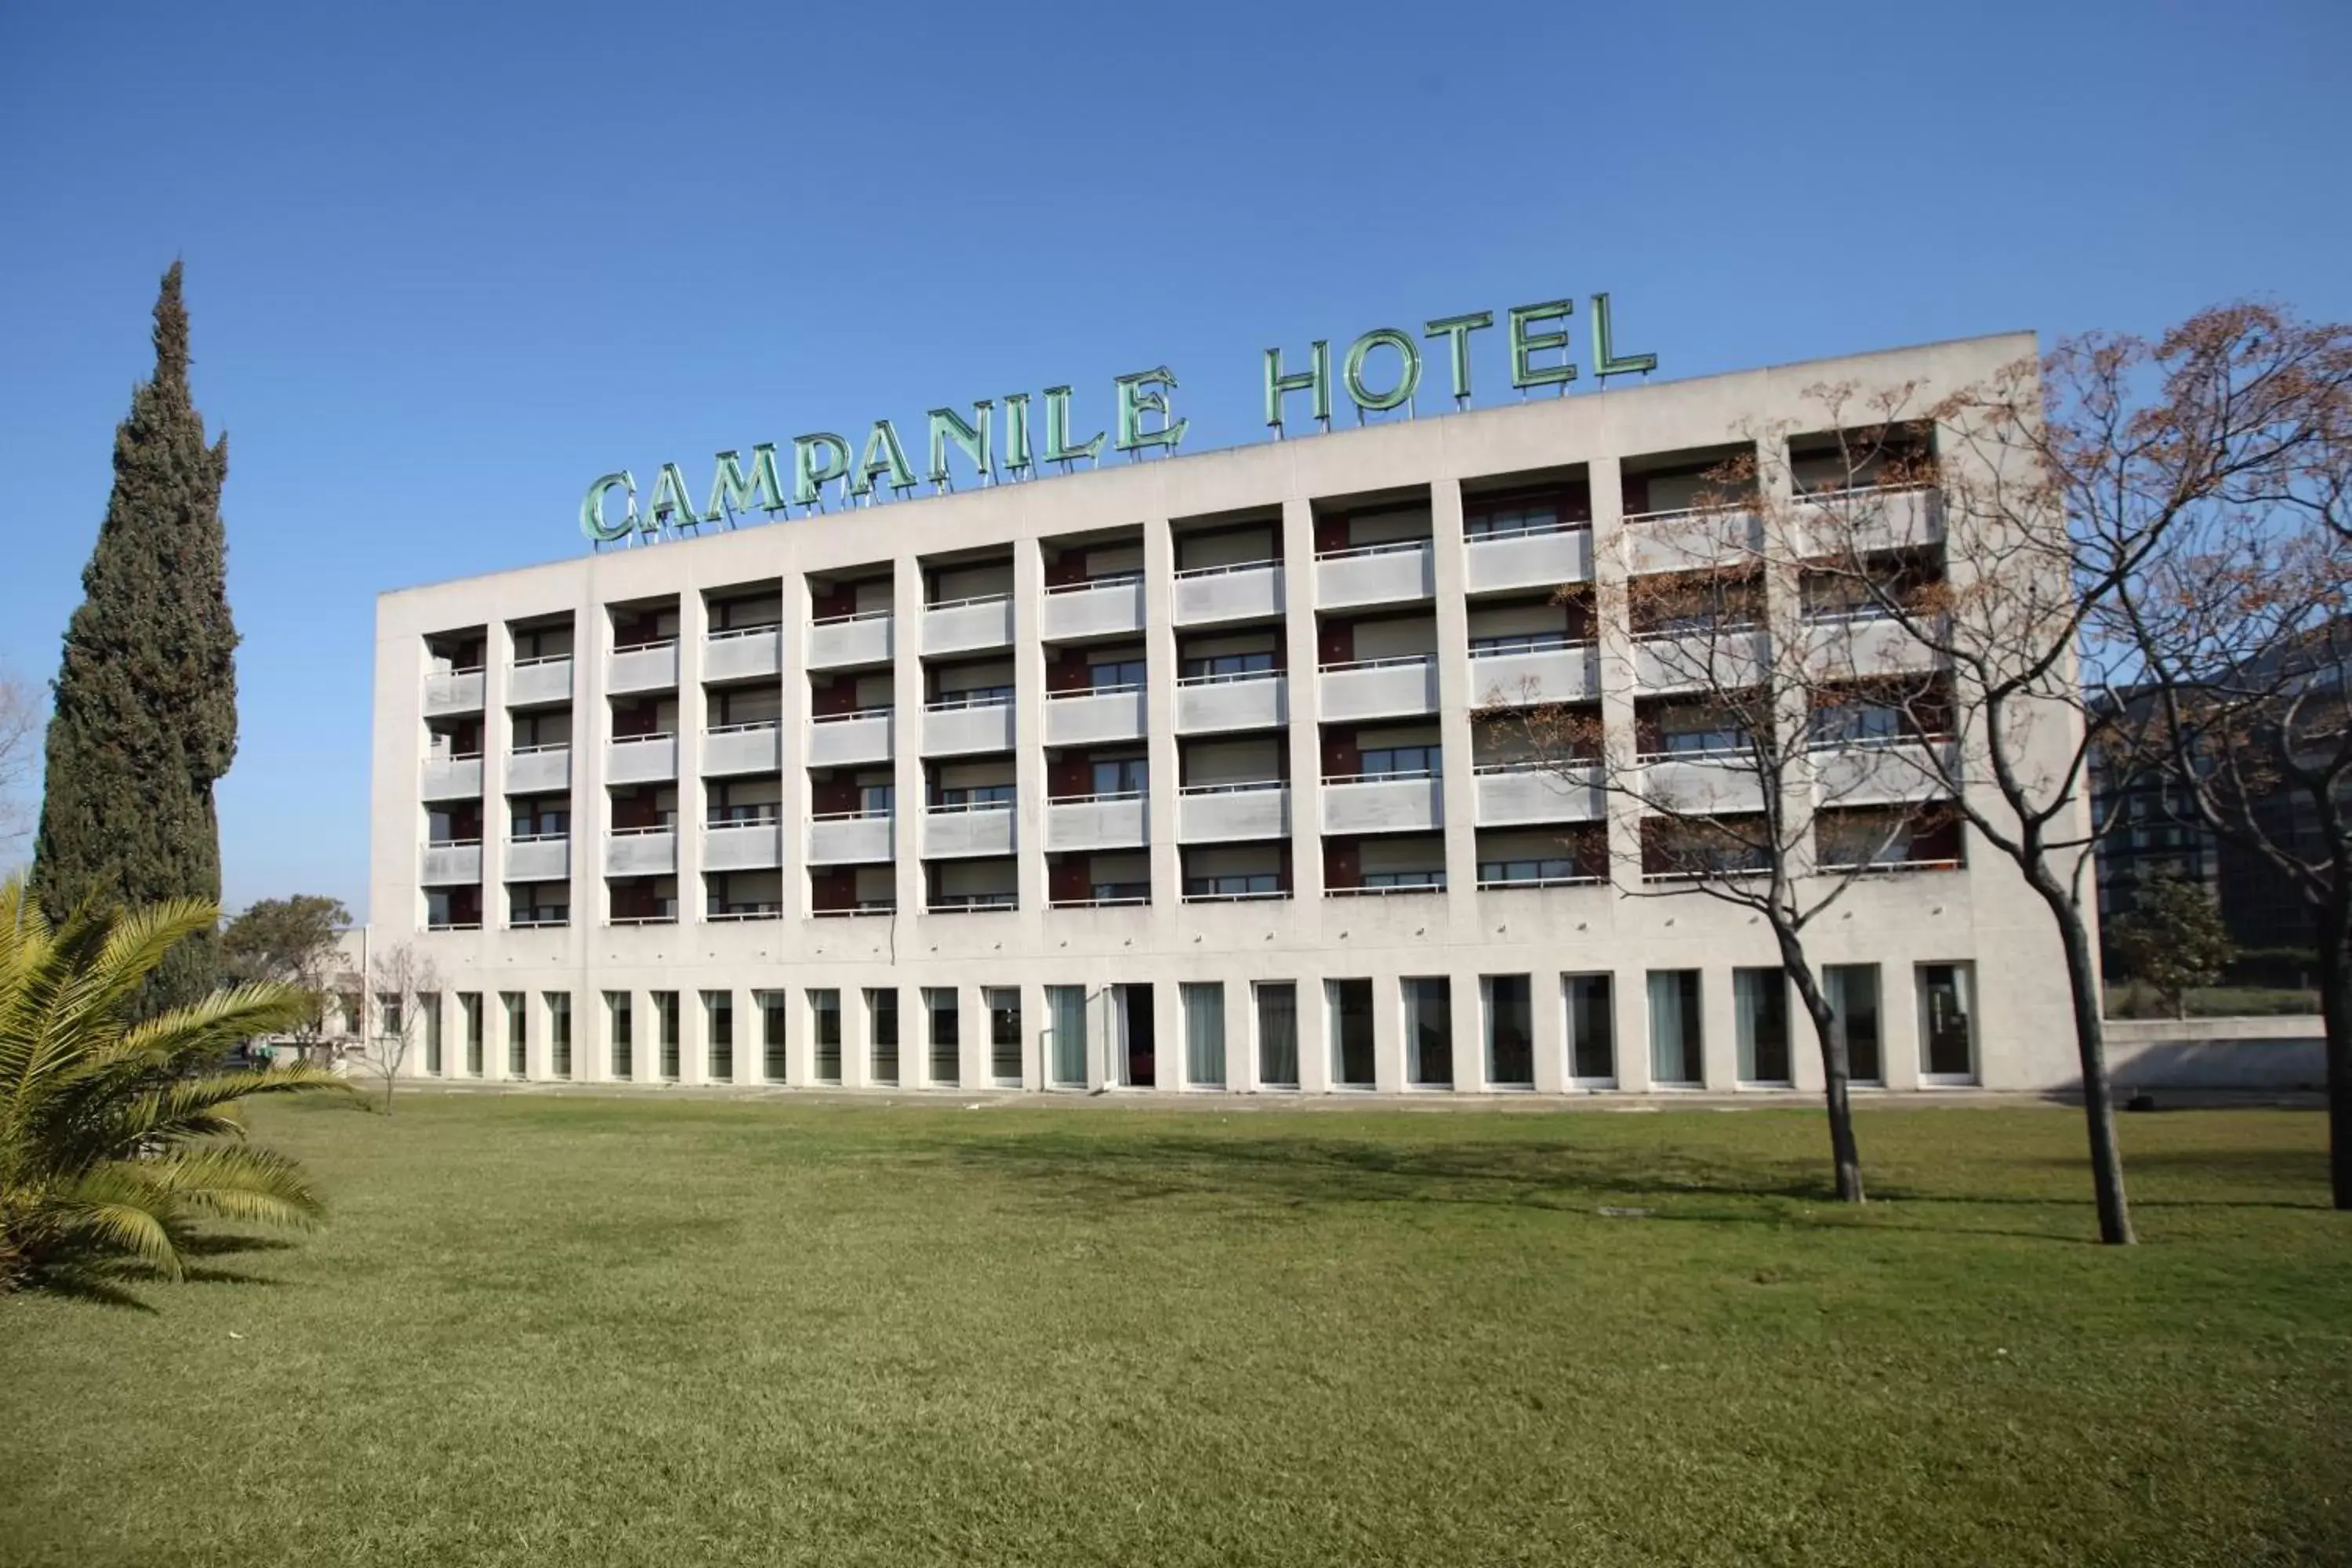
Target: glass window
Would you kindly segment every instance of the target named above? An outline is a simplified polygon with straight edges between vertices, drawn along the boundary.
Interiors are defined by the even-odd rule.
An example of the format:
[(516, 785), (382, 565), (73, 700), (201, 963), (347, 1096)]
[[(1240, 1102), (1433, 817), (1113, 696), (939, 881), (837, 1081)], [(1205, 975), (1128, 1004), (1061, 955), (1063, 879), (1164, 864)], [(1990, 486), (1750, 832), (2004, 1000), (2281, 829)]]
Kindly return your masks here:
[(1876, 1084), (1884, 1082), (1880, 1011), (1879, 970), (1876, 964), (1825, 965), (1821, 973), (1823, 992), (1835, 1017), (1834, 1033), (1845, 1048), (1849, 1080), (1855, 1083)]
[(1255, 673), (1271, 672), (1275, 666), (1275, 654), (1269, 650), (1190, 658), (1182, 662), (1181, 674), (1186, 679), (1234, 678)]
[(680, 1076), (679, 994), (673, 992), (656, 992), (652, 994), (655, 1015), (659, 1074), (664, 1081), (677, 1081)]
[(975, 807), (996, 804), (1010, 805), (1014, 801), (1016, 786), (1013, 783), (997, 784), (942, 787), (939, 792), (939, 805), (943, 807)]
[(1430, 744), (1371, 748), (1360, 752), (1360, 775), (1369, 777), (1386, 776), (1417, 777), (1435, 775), (1440, 770), (1442, 745)]
[(543, 995), (549, 1027), (548, 1037), (552, 1076), (558, 1079), (569, 1079), (572, 1073), (572, 995), (567, 992), (546, 992)]
[(1497, 1087), (1530, 1087), (1534, 1086), (1531, 986), (1528, 975), (1499, 975), (1484, 977), (1481, 982), (1486, 1026), (1486, 1071), (1489, 1084)]
[(633, 998), (629, 992), (605, 992), (604, 999), (607, 1011), (610, 1075), (614, 1079), (625, 1081), (633, 1078)]
[(1473, 658), (1564, 649), (1570, 645), (1566, 630), (1539, 632), (1474, 637), (1469, 638), (1469, 647)]
[(868, 988), (866, 993), (869, 1037), (869, 1068), (872, 1083), (894, 1087), (898, 1081), (898, 1010), (897, 988)]
[(1013, 987), (987, 988), (982, 994), (990, 1019), (992, 1075), (1000, 1085), (1017, 1086), (1023, 1078), (1022, 1021), (1020, 991)]
[(960, 1084), (961, 1058), (960, 998), (957, 990), (951, 987), (925, 988), (923, 994), (929, 1047), (930, 1082), (937, 1087), (952, 1087)]
[(1570, 975), (1565, 981), (1570, 1075), (1573, 1081), (1590, 1087), (1614, 1087), (1617, 1079), (1614, 1048), (1612, 976), (1606, 973)]
[(781, 1083), (786, 1080), (788, 1062), (787, 1052), (788, 995), (782, 991), (765, 991), (755, 994), (761, 1016), (762, 1076), (766, 1082)]
[(1648, 980), (1653, 1082), (1662, 1086), (1694, 1087), (1703, 1082), (1700, 973), (1695, 970), (1650, 971)]
[(895, 784), (867, 784), (859, 787), (859, 809), (869, 815), (889, 815), (895, 812)]
[(508, 1058), (508, 1072), (510, 1077), (520, 1079), (528, 1077), (527, 1005), (525, 994), (518, 993), (501, 993), (501, 998)]
[(1096, 882), (1089, 885), (1089, 898), (1096, 902), (1138, 902), (1150, 901), (1150, 882)]
[(1097, 663), (1088, 666), (1088, 684), (1091, 689), (1098, 690), (1143, 685), (1147, 681), (1148, 660), (1138, 658)]
[(733, 994), (730, 991), (708, 991), (701, 994), (705, 1015), (709, 1079), (713, 1082), (731, 1082), (734, 1079), (734, 1022)]
[(1414, 1086), (1451, 1087), (1453, 1080), (1450, 980), (1444, 977), (1408, 978), (1402, 982), (1408, 1083)]
[(1923, 1075), (1928, 1081), (1953, 1082), (1972, 1081), (1976, 1075), (1972, 1021), (1973, 1006), (1973, 964), (1964, 963), (1922, 964), (1916, 969)]
[(1097, 761), (1092, 763), (1092, 794), (1098, 795), (1143, 795), (1148, 789), (1148, 761), (1144, 758), (1133, 758)]
[(1786, 1085), (1791, 1080), (1787, 978), (1781, 968), (1740, 968), (1734, 971), (1734, 997), (1737, 1020), (1739, 1080), (1747, 1083)]
[(1496, 538), (1554, 531), (1559, 525), (1558, 506), (1546, 501), (1504, 505), (1465, 514), (1464, 524), (1465, 536), (1472, 538)]
[(1255, 1009), (1260, 1087), (1295, 1089), (1299, 1086), (1297, 990), (1295, 983), (1257, 983), (1254, 987)]
[(1572, 880), (1576, 879), (1575, 862), (1569, 858), (1532, 858), (1480, 862), (1478, 874), (1481, 884), (1505, 884), (1516, 882), (1538, 883)]
[(1369, 872), (1362, 874), (1359, 886), (1365, 888), (1423, 888), (1443, 889), (1446, 884), (1446, 874), (1443, 868), (1424, 868)]
[(1225, 1041), (1223, 985), (1220, 983), (1183, 983), (1179, 989), (1186, 1037), (1185, 1083), (1192, 1087), (1221, 1088), (1225, 1084)]
[(478, 1078), (485, 1072), (483, 999), (480, 993), (459, 993), (457, 997), (461, 1020), (466, 1074)]
[(1085, 990), (1082, 986), (1058, 985), (1046, 987), (1046, 1003), (1051, 1029), (1051, 1082), (1057, 1088), (1082, 1088), (1087, 1081)]
[(425, 993), (418, 995), (417, 1002), (424, 1029), (425, 1058), (425, 1071), (431, 1076), (441, 1076), (443, 1072), (443, 1041), (440, 997), (437, 993)]
[(814, 1063), (814, 1075), (817, 1083), (837, 1085), (842, 1080), (842, 1026), (840, 994), (838, 989), (824, 988), (808, 991)]
[(1185, 878), (1184, 890), (1187, 897), (1234, 897), (1276, 893), (1279, 889), (1279, 878), (1276, 872), (1236, 873)]
[(1743, 750), (1748, 744), (1748, 732), (1735, 719), (1711, 710), (1665, 709), (1658, 720), (1662, 751), (1668, 755), (1720, 753)]
[(1853, 701), (1822, 704), (1819, 698), (1809, 714), (1809, 732), (1812, 746), (1863, 745), (1891, 742), (1902, 739), (1906, 732), (1902, 709), (1890, 704)]
[(396, 993), (384, 993), (378, 995), (378, 1033), (381, 1037), (397, 1037), (404, 1033), (404, 1013), (402, 997)]
[(1375, 1085), (1372, 1002), (1372, 984), (1369, 979), (1327, 981), (1326, 987), (1333, 1055), (1333, 1079), (1336, 1086), (1370, 1088)]

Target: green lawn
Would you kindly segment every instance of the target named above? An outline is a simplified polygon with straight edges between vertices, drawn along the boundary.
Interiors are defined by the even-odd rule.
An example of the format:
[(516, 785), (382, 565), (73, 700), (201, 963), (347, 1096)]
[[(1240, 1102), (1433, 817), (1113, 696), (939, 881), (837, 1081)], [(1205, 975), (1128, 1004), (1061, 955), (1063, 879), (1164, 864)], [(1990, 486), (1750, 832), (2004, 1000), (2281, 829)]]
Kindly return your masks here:
[(1138, 1563), (1262, 1564), (2263, 1563), (2352, 1561), (2352, 1218), (2325, 1209), (2323, 1118), (2312, 1112), (2194, 1112), (2125, 1119), (2143, 1247), (2095, 1247), (2077, 1114), (2055, 1109), (1874, 1109), (1859, 1120), (1876, 1204), (1853, 1214), (1820, 1201), (1820, 1124), (1804, 1112), (1252, 1113), (410, 1095), (393, 1120), (320, 1106), (265, 1107), (258, 1132), (311, 1162), (334, 1199), (332, 1227), (299, 1247), (217, 1259), (238, 1278), (146, 1291), (152, 1313), (25, 1296), (0, 1304), (0, 1563), (75, 1564)]

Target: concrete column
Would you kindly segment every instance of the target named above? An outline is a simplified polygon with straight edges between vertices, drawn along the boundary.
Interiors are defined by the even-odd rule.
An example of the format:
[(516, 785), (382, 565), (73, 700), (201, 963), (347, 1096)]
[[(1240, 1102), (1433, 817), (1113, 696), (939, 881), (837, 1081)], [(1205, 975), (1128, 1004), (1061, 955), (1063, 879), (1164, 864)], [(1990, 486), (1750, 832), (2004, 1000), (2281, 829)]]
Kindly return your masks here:
[(1467, 657), (1465, 545), (1461, 486), (1448, 478), (1431, 485), (1435, 621), (1443, 759), (1442, 815), (1448, 898), (1442, 900), (1449, 928), (1444, 934), (1449, 942), (1469, 943), (1478, 940), (1474, 712), (1484, 694), (1472, 689), (1473, 669)]
[[(921, 752), (926, 695), (920, 648), (923, 619), (924, 584), (920, 561), (902, 554), (895, 563), (892, 589), (895, 816), (894, 829), (896, 921), (920, 922), (925, 900), (924, 869), (920, 856), (920, 829), (926, 797)], [(919, 926), (901, 924), (901, 934), (911, 936)]]
[[(1589, 462), (1598, 670), (1604, 747), (1613, 766), (1629, 766), (1638, 751), (1632, 635), (1627, 588), (1629, 555), (1622, 520), (1622, 470), (1616, 458), (1600, 458)], [(1611, 878), (1618, 888), (1639, 888), (1642, 873), (1639, 805), (1625, 795), (1611, 792), (1604, 798)]]
[(1047, 781), (1042, 742), (1046, 685), (1039, 620), (1045, 584), (1042, 552), (1038, 540), (1026, 536), (1014, 542), (1013, 655), (1016, 691), (1015, 729), (1016, 808), (1015, 838), (1019, 919), (1027, 931), (1041, 931), (1048, 893), (1045, 845)]
[(1919, 1089), (1922, 1073), (1922, 1043), (1916, 964), (1901, 959), (1891, 959), (1879, 963), (1882, 1046), (1885, 1086), (1889, 1090)]
[(707, 816), (702, 762), (709, 721), (709, 699), (702, 683), (708, 613), (706, 599), (697, 587), (683, 587), (678, 599), (677, 666), (677, 743), (676, 887), (681, 932), (700, 925), (707, 907), (702, 851), (704, 826)]
[(1223, 1005), (1226, 1089), (1235, 1094), (1255, 1091), (1259, 1079), (1251, 982), (1246, 978), (1229, 973), (1223, 982)]
[(805, 859), (809, 818), (807, 758), (810, 696), (806, 653), (811, 616), (805, 574), (796, 572), (782, 580), (779, 631), (780, 693), (779, 721), (780, 752), (779, 803), (781, 910), (785, 922), (807, 919), (810, 907), (810, 889)]
[[(490, 950), (501, 943), (508, 913), (505, 871), (511, 817), (506, 796), (507, 758), (511, 747), (511, 723), (508, 709), (513, 645), (510, 630), (504, 619), (494, 619), (486, 626), (482, 752), (482, 929), (479, 939)], [(488, 1026), (486, 1019), (486, 1071), (490, 1066), (487, 1051)], [(495, 996), (486, 997), (486, 1011)]]
[[(709, 1024), (701, 989), (681, 989), (678, 994), (679, 1070), (678, 1081), (681, 1086), (700, 1087), (712, 1081), (708, 1069), (709, 1058)], [(705, 977), (698, 969), (695, 978)]]
[(1158, 952), (1171, 951), (1179, 942), (1181, 882), (1181, 856), (1177, 836), (1179, 763), (1175, 731), (1180, 668), (1172, 615), (1174, 555), (1171, 528), (1166, 519), (1151, 519), (1143, 524), (1145, 636), (1147, 647), (1148, 836), (1151, 886), (1150, 943)]
[(1376, 1089), (1384, 1094), (1401, 1092), (1408, 1088), (1400, 976), (1393, 971), (1373, 973), (1370, 976)]
[(1727, 965), (1703, 967), (1701, 976), (1701, 1009), (1703, 1037), (1704, 1084), (1708, 1089), (1719, 1091), (1732, 1089), (1738, 1083), (1738, 1054), (1737, 1020), (1732, 967)]
[(1304, 909), (1318, 908), (1323, 893), (1321, 836), (1318, 646), (1315, 605), (1316, 568), (1312, 504), (1307, 500), (1290, 500), (1284, 506), (1282, 537), (1286, 612), (1285, 626), (1288, 724), (1293, 899)]
[[(604, 868), (613, 815), (605, 776), (606, 754), (613, 729), (604, 677), (614, 640), (611, 620), (601, 605), (589, 599), (575, 608), (572, 712), (573, 741), (572, 755), (572, 840), (571, 925), (568, 934), (574, 971), (585, 973), (588, 946), (606, 927), (610, 914)], [(575, 1013), (575, 1077), (578, 1069), (578, 1018)]]
[(1330, 1024), (1330, 1009), (1325, 977), (1318, 973), (1300, 974), (1296, 983), (1296, 1005), (1298, 1041), (1300, 1092), (1325, 1095), (1332, 1090), (1334, 1075), (1332, 1069), (1333, 1047)]
[(1612, 974), (1611, 995), (1612, 1035), (1615, 1046), (1615, 1071), (1619, 1089), (1630, 1092), (1646, 1092), (1654, 1088), (1648, 1029), (1648, 1005), (1645, 970), (1621, 970)]
[(1486, 1013), (1481, 982), (1484, 975), (1475, 967), (1466, 972), (1457, 971), (1450, 975), (1450, 1005), (1453, 1045), (1454, 1089), (1461, 1093), (1483, 1093), (1489, 1086), (1486, 1054)]
[(845, 1089), (861, 1089), (874, 1086), (872, 1068), (872, 1023), (865, 986), (845, 985), (841, 989), (841, 1086)]
[(959, 1025), (960, 1087), (966, 1091), (985, 1091), (994, 1085), (988, 1016), (982, 989), (970, 985), (956, 986)]
[(1538, 1094), (1559, 1094), (1567, 1089), (1570, 1080), (1566, 983), (1560, 969), (1556, 966), (1537, 971), (1529, 976), (1529, 1005), (1533, 1083)]
[(1152, 985), (1152, 1008), (1155, 1037), (1154, 1089), (1172, 1093), (1185, 1085), (1185, 1040), (1180, 986), (1176, 980), (1159, 980)]

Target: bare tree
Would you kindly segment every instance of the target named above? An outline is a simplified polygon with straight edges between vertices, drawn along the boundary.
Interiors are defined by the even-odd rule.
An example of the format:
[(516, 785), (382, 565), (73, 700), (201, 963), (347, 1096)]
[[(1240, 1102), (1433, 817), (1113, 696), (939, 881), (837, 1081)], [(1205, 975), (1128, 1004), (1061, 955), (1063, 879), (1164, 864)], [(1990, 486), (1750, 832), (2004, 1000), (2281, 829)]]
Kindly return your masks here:
[(31, 831), (34, 816), (25, 792), (35, 770), (40, 730), (45, 719), (46, 693), (38, 687), (13, 674), (0, 675), (0, 849), (13, 850)]
[(439, 1026), (437, 1018), (428, 1019), (425, 1014), (439, 1003), (440, 980), (432, 960), (407, 943), (396, 943), (377, 951), (370, 968), (369, 982), (373, 994), (361, 1004), (373, 1003), (373, 1027), (366, 1030), (368, 1066), (383, 1077), (385, 1112), (391, 1112), (395, 1088), (412, 1046), (423, 1031)]

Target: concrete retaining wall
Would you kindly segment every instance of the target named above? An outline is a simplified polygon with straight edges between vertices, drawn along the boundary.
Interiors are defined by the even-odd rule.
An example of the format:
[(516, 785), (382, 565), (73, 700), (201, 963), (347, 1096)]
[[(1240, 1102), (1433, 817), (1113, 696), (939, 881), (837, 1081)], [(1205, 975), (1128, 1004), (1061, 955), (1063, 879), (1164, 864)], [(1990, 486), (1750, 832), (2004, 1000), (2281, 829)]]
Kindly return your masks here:
[(2295, 1016), (2109, 1021), (2105, 1029), (2111, 1080), (2118, 1090), (2167, 1089), (2319, 1089), (2326, 1084), (2323, 1020), (2315, 1016)]

